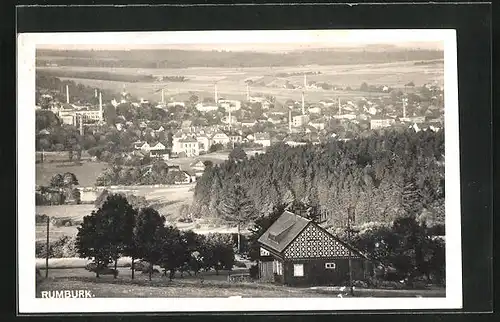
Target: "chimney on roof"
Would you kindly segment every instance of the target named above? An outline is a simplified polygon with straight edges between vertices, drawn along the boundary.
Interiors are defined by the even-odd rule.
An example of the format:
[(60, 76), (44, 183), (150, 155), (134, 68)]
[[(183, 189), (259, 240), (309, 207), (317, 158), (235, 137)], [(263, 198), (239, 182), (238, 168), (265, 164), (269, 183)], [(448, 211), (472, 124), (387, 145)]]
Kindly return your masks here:
[(66, 101), (68, 105), (70, 101), (69, 98), (69, 87), (70, 86), (66, 85)]

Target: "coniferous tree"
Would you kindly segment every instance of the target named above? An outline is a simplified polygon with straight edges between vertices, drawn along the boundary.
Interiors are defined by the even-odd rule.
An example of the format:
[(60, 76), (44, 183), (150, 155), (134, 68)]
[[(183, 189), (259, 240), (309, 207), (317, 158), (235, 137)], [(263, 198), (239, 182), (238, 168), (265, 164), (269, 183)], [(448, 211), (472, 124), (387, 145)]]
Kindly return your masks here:
[(237, 227), (238, 240), (237, 247), (237, 251), (240, 252), (241, 242), (241, 226), (251, 222), (256, 216), (255, 206), (240, 183), (238, 178), (236, 178), (233, 185), (228, 185), (223, 195), (223, 198), (218, 207), (218, 211), (222, 218), (227, 221), (236, 225)]

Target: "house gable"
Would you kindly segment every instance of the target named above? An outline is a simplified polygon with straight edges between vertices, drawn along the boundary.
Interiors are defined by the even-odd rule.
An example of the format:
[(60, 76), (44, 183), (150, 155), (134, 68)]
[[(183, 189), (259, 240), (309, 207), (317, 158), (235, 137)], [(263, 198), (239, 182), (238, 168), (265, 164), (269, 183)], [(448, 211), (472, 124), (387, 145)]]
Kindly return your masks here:
[[(336, 238), (324, 230), (312, 223), (310, 223), (289, 245), (284, 251), (284, 257), (288, 259), (300, 259), (323, 258), (347, 258), (349, 255), (349, 249), (341, 242)], [(352, 250), (351, 258), (361, 258), (358, 253)]]

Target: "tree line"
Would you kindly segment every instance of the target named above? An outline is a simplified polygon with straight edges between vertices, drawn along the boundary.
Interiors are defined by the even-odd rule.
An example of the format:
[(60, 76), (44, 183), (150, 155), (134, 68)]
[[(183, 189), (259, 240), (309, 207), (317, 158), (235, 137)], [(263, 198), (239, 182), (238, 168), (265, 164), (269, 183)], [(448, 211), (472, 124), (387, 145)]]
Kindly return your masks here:
[(169, 169), (167, 163), (163, 161), (153, 161), (152, 164), (144, 166), (135, 166), (113, 165), (107, 168), (96, 178), (96, 186), (123, 185), (143, 185), (166, 184), (175, 184), (175, 182), (181, 182), (185, 180), (185, 175), (183, 171)]
[(127, 256), (132, 258), (131, 268), (133, 280), (135, 269), (136, 261), (143, 261), (149, 264), (147, 270), (151, 281), (154, 265), (160, 266), (168, 277), (173, 280), (176, 271), (197, 273), (201, 270), (215, 269), (217, 274), (221, 270), (230, 270), (234, 263), (234, 252), (231, 237), (220, 234), (199, 235), (191, 231), (182, 231), (172, 226), (166, 226), (165, 217), (160, 215), (156, 210), (150, 207), (136, 208), (130, 205), (125, 197), (121, 195), (110, 194), (99, 209), (84, 217), (76, 238), (76, 248), (80, 257), (91, 259), (96, 276), (99, 277), (99, 273), (105, 271), (114, 261), (114, 267), (113, 271), (116, 279), (117, 273), (117, 262), (120, 257)]
[(390, 222), (408, 213), (410, 209), (434, 224), (444, 224), (444, 132), (421, 131), (417, 133), (409, 129), (402, 132), (389, 130), (384, 133), (375, 133), (370, 136), (351, 140), (346, 142), (333, 140), (323, 144), (292, 147), (282, 144), (273, 145), (266, 153), (236, 160), (231, 158), (223, 164), (207, 168), (196, 184), (192, 212), (198, 216), (220, 216), (227, 212), (221, 211), (234, 195), (233, 189), (241, 186), (240, 200), (249, 199), (253, 207), (252, 211), (257, 215), (269, 214), (278, 204), (292, 205), (296, 201), (311, 208), (331, 226), (345, 226), (347, 218), (347, 209), (353, 208), (355, 224), (367, 222)]
[(354, 64), (383, 63), (401, 61), (434, 60), (443, 58), (443, 51), (419, 49), (409, 50), (392, 48), (388, 50), (368, 49), (356, 51), (352, 50), (341, 50), (337, 49), (320, 50), (293, 51), (286, 53), (232, 52), (228, 51), (157, 50), (104, 51), (74, 50), (63, 51), (41, 50), (37, 52), (37, 61), (39, 65), (52, 62), (50, 58), (44, 58), (44, 56), (58, 56), (57, 63), (61, 66), (125, 67), (132, 68), (175, 68), (198, 67), (259, 67), (282, 66), (317, 65)]

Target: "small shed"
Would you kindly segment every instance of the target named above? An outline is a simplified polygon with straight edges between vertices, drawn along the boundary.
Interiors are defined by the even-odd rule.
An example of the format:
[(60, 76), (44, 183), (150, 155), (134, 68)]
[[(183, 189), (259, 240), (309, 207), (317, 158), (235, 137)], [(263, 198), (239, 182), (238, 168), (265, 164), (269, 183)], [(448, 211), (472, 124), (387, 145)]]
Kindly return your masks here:
[(317, 224), (310, 220), (290, 212), (285, 211), (258, 240), (260, 246), (259, 277), (262, 281), (266, 281), (293, 286), (336, 285), (344, 285), (349, 279), (349, 261), (350, 259), (353, 280), (363, 280), (372, 274), (372, 266), (368, 258), (353, 247), (332, 234)]

